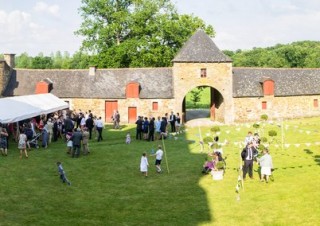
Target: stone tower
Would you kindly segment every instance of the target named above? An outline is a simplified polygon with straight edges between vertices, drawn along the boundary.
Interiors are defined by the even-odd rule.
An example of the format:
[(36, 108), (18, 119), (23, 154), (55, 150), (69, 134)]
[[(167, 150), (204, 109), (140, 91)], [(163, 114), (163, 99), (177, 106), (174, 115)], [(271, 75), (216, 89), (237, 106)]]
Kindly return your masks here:
[(184, 116), (185, 110), (185, 98), (188, 92), (197, 87), (204, 86), (211, 88), (211, 106), (210, 104), (211, 120), (217, 121), (225, 123), (232, 123), (234, 120), (234, 106), (232, 92), (232, 60), (221, 52), (209, 36), (203, 30), (198, 30), (186, 43), (173, 60), (173, 78), (175, 105), (176, 111), (181, 112)]

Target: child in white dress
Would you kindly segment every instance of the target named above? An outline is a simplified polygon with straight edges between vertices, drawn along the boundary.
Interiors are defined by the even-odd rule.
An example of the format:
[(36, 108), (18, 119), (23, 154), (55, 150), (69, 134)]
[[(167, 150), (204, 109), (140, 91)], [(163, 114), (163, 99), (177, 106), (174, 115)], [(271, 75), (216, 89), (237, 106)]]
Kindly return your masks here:
[(143, 153), (141, 159), (140, 166), (140, 170), (142, 174), (144, 174), (145, 177), (147, 177), (148, 169), (149, 163), (148, 165), (148, 160), (146, 154), (147, 153)]
[(131, 142), (131, 137), (129, 131), (126, 136), (126, 144), (130, 144)]

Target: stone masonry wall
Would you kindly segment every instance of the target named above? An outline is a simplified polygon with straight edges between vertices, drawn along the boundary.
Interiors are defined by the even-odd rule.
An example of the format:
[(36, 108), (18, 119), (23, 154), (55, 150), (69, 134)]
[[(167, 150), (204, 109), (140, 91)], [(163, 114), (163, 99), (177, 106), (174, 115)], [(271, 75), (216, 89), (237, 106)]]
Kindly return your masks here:
[(5, 62), (0, 60), (0, 92), (0, 96), (2, 96), (1, 94), (2, 94), (4, 86), (4, 80), (3, 82), (4, 78), (4, 64)]
[[(159, 116), (163, 116), (167, 113), (170, 113), (174, 108), (175, 103), (173, 99), (147, 99), (130, 98), (126, 99), (117, 99), (118, 103), (118, 110), (120, 114), (121, 119), (121, 123), (126, 124), (128, 123), (128, 107), (137, 107), (137, 116), (143, 116), (150, 117), (152, 116), (156, 118)], [(105, 122), (105, 102), (108, 100), (112, 101), (112, 99), (70, 99), (64, 98), (64, 100), (69, 102), (70, 109), (78, 111), (80, 108), (84, 112), (91, 110), (95, 116), (100, 117), (100, 115)], [(152, 102), (158, 102), (158, 111), (152, 111)]]
[[(320, 103), (318, 107), (314, 107), (314, 100), (316, 99), (320, 102), (320, 95), (316, 96), (304, 96), (282, 97), (274, 97), (272, 96), (260, 98), (234, 98), (235, 108), (235, 120), (240, 122), (245, 121), (255, 121), (260, 120), (261, 115), (265, 114), (268, 115), (269, 119), (284, 118), (292, 118), (307, 117), (320, 116)], [(262, 109), (262, 103), (264, 100), (267, 104), (267, 109)]]
[(11, 71), (9, 67), (6, 63), (5, 61), (0, 60), (0, 96), (2, 96), (3, 91), (4, 91), (7, 84), (10, 78), (10, 75)]
[[(209, 86), (214, 88), (220, 92), (223, 97), (223, 103), (218, 110), (216, 108), (216, 120), (227, 123), (232, 123), (234, 120), (234, 114), (232, 92), (232, 63), (175, 63), (173, 67), (174, 97), (176, 101), (175, 104), (175, 111), (177, 112), (182, 110), (182, 106), (183, 100), (188, 92), (189, 92), (194, 88), (200, 86)], [(201, 69), (206, 67), (207, 73), (207, 78), (200, 78)]]

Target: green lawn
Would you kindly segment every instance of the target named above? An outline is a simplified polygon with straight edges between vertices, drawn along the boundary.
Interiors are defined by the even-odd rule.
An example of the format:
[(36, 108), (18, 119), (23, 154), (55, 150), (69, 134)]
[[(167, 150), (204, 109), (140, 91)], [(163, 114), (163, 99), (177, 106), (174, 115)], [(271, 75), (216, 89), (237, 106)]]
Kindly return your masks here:
[(192, 94), (190, 89), (190, 91), (186, 96), (186, 108), (189, 109), (193, 109), (197, 108), (208, 109), (210, 108), (210, 87), (204, 87), (202, 91), (201, 90), (200, 100), (199, 102), (195, 104), (196, 103), (192, 102), (192, 98), (191, 100)]
[[(187, 128), (186, 132), (164, 141), (170, 174), (168, 173), (165, 159), (162, 164), (164, 170), (163, 174), (157, 174), (154, 165), (154, 157), (148, 157), (150, 166), (149, 177), (145, 179), (139, 172), (140, 157), (143, 152), (151, 153), (161, 141), (151, 142), (133, 140), (130, 145), (125, 145), (125, 135), (129, 130), (134, 138), (135, 130), (134, 126), (126, 126), (120, 131), (115, 131), (107, 127), (104, 131), (104, 142), (91, 141), (90, 148), (92, 153), (88, 156), (82, 156), (78, 159), (72, 159), (65, 153), (66, 144), (61, 141), (51, 144), (49, 148), (30, 151), (29, 158), (20, 160), (16, 144), (10, 143), (9, 156), (0, 158), (1, 181), (0, 188), (0, 225), (184, 225), (318, 225), (320, 213), (319, 177), (320, 173), (320, 148), (319, 118), (285, 121), (283, 125), (284, 144), (282, 146), (281, 122), (263, 123), (259, 132), (265, 137), (271, 129), (278, 131), (277, 141), (270, 145), (275, 167), (274, 175), (275, 181), (268, 184), (259, 182), (258, 173), (254, 175), (255, 179), (245, 181), (244, 189), (240, 190), (240, 200), (237, 200), (236, 188), (238, 173), (240, 144), (249, 130), (255, 131), (251, 123), (231, 126), (221, 126), (220, 142), (228, 141), (223, 148), (224, 154), (227, 158), (227, 169), (223, 181), (213, 181), (211, 176), (200, 174), (205, 154), (200, 152), (199, 138), (213, 135), (209, 128), (193, 128)], [(56, 161), (61, 161), (72, 186), (63, 185), (58, 178)], [(203, 152), (208, 152), (207, 145)]]

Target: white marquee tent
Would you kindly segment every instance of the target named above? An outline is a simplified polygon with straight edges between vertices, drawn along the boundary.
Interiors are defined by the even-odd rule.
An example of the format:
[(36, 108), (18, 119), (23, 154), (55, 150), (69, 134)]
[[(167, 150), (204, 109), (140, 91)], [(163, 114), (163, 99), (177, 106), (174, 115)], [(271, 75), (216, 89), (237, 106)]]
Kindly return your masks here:
[(22, 96), (2, 98), (0, 100), (0, 123), (10, 123), (19, 121), (31, 118), (40, 115), (44, 114), (48, 114), (56, 111), (69, 108), (68, 103), (60, 99), (52, 94), (48, 93), (49, 94), (39, 94)]

